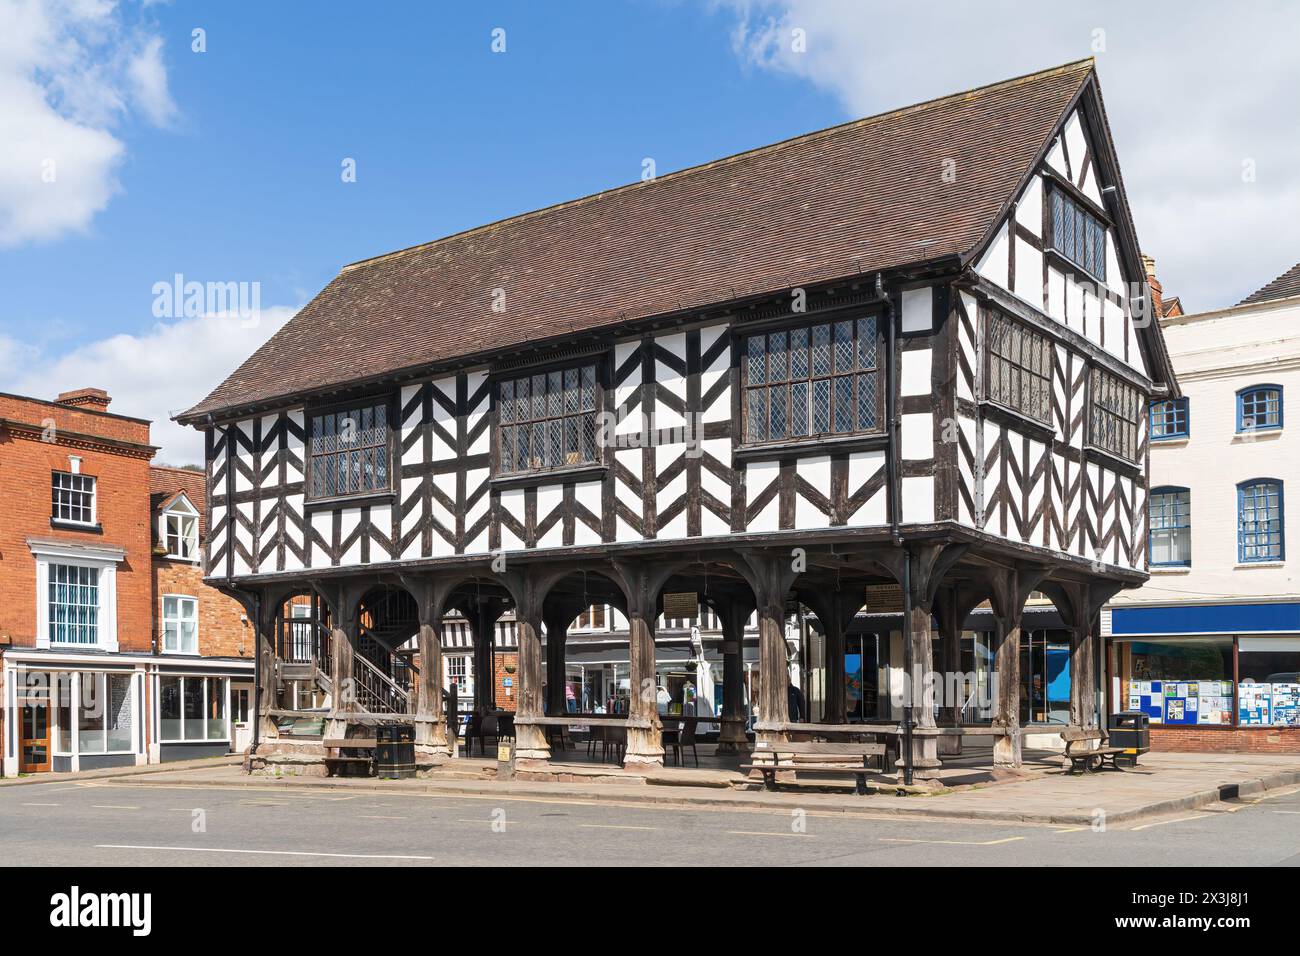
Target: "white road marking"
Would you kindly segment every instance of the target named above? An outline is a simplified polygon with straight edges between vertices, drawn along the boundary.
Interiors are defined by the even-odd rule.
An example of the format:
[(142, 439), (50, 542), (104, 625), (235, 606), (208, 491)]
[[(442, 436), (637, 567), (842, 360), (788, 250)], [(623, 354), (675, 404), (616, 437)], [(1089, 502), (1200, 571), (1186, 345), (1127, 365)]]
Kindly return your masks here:
[(380, 815), (358, 815), (358, 818), (366, 819), (389, 820), (403, 820), (408, 818), (402, 816)]
[(761, 836), (794, 837), (805, 837), (812, 838), (813, 835), (805, 833), (786, 832), (774, 831), (724, 831), (730, 835)]
[(1279, 814), (1293, 814), (1300, 815), (1300, 811), (1290, 810), (1272, 810), (1271, 812)]
[(21, 804), (25, 806), (42, 807), (57, 807), (61, 805), (57, 803), (36, 803), (27, 803)]
[(117, 805), (92, 805), (92, 808), (101, 809), (112, 809), (135, 810), (141, 809), (139, 806)]
[(659, 828), (648, 826), (620, 825), (596, 824), (580, 824), (580, 827), (585, 828), (617, 829), (624, 830), (644, 830), (653, 831)]
[(433, 856), (364, 854), (297, 851), (240, 849), (201, 847), (149, 845), (114, 845), (100, 844), (94, 848), (174, 851), (179, 852), (196, 852), (262, 855), (277, 855), (336, 858), (365, 859), (434, 860)]
[(883, 842), (888, 842), (914, 844), (919, 843), (946, 845), (989, 846), (1004, 844), (1026, 839), (1023, 837), (1018, 836), (994, 840), (984, 841), (936, 840), (914, 838), (878, 838)]
[(1202, 819), (1209, 815), (1205, 813), (1199, 813), (1188, 817), (1159, 821), (1129, 828), (1132, 831), (1138, 831), (1153, 827), (1176, 823), (1187, 822)]

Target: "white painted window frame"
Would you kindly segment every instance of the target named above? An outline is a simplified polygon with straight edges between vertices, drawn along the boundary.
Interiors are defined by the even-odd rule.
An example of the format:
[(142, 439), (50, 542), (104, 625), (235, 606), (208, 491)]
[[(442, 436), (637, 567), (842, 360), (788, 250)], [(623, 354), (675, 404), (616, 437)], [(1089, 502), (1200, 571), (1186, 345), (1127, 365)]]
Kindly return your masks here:
[[(161, 512), (160, 519), (161, 524), (160, 531), (161, 543), (167, 550), (166, 558), (173, 560), (184, 561), (197, 564), (201, 559), (199, 528), (199, 512), (183, 493)], [(173, 518), (177, 521), (178, 529), (183, 528), (186, 521), (190, 522), (193, 531), (183, 536), (191, 545), (191, 555), (187, 556), (172, 551), (170, 543), (171, 538), (170, 525)], [(178, 533), (177, 538), (183, 537)]]
[[(29, 541), (28, 545), (36, 561), (36, 603), (37, 617), (36, 646), (43, 649), (68, 647), (89, 648), (112, 652), (118, 651), (116, 574), (117, 564), (123, 560), (125, 553), (122, 549), (66, 545), (50, 542), (38, 542)], [(67, 565), (98, 570), (98, 605), (97, 640), (95, 644), (74, 645), (51, 641), (49, 611), (49, 573), (51, 565)]]
[[(177, 593), (166, 593), (160, 596), (159, 615), (161, 626), (159, 633), (160, 641), (160, 653), (170, 656), (192, 657), (199, 656), (200, 624), (200, 608), (197, 596)], [(167, 635), (167, 625), (169, 621), (183, 622), (184, 618), (177, 616), (169, 616), (166, 611), (168, 599), (178, 602), (190, 602), (193, 607), (194, 645), (192, 650), (176, 649), (168, 649), (166, 645)]]

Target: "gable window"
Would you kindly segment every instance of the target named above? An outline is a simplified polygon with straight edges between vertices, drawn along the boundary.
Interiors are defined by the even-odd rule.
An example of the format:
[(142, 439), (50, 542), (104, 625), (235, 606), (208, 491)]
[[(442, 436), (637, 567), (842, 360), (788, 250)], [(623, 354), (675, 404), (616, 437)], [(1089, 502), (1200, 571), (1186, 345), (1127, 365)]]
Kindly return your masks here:
[(52, 520), (87, 525), (94, 525), (96, 512), (95, 489), (96, 480), (93, 476), (56, 471), (52, 475)]
[(199, 559), (198, 542), (198, 513), (184, 497), (180, 497), (163, 512), (162, 519), (163, 524), (162, 535), (168, 558), (191, 561), (195, 561)]
[(1284, 544), (1283, 533), (1284, 523), (1282, 482), (1274, 479), (1256, 479), (1238, 484), (1238, 524), (1239, 562), (1244, 563), (1284, 560)]
[(1189, 415), (1188, 398), (1182, 398), (1151, 402), (1150, 408), (1150, 436), (1153, 441), (1157, 441), (1189, 437)]
[(1090, 419), (1089, 442), (1096, 448), (1130, 461), (1137, 461), (1137, 436), (1142, 404), (1138, 389), (1115, 376), (1098, 368), (1092, 369), (1090, 387)]
[(61, 564), (49, 564), (48, 569), (48, 631), (50, 644), (77, 645), (96, 645), (99, 640), (99, 568)]
[(742, 364), (744, 384), (744, 433), (746, 442), (759, 443), (880, 431), (884, 424), (881, 410), (878, 323), (875, 315), (747, 336)]
[(1272, 385), (1259, 385), (1237, 392), (1238, 423), (1237, 432), (1243, 432), (1276, 429), (1282, 427), (1282, 390), (1280, 386)]
[(1054, 186), (1050, 191), (1050, 235), (1053, 250), (1097, 279), (1104, 281), (1106, 277), (1106, 228), (1102, 221), (1061, 188)]
[(1152, 566), (1191, 566), (1190, 492), (1187, 488), (1165, 487), (1152, 490), (1150, 501), (1150, 532), (1149, 561)]
[(535, 373), (497, 382), (499, 469), (500, 473), (517, 473), (597, 462), (597, 387), (596, 365), (587, 365)]
[(165, 595), (163, 599), (163, 649), (164, 653), (197, 654), (197, 620), (198, 614), (197, 599), (189, 596)]
[(1046, 336), (1015, 321), (1000, 311), (986, 308), (987, 349), (985, 391), (988, 399), (1044, 423), (1051, 422), (1052, 376), (1051, 343)]
[(309, 496), (315, 500), (386, 492), (390, 490), (390, 434), (388, 404), (383, 401), (374, 401), (355, 407), (325, 411), (311, 416), (309, 430)]

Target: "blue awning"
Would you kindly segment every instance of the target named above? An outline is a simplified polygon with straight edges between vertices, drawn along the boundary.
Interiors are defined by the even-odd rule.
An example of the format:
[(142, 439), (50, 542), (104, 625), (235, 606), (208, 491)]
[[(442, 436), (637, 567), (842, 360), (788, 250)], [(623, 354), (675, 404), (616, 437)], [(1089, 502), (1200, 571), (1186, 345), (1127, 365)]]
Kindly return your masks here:
[(1128, 636), (1287, 633), (1300, 633), (1300, 603), (1264, 603), (1260, 604), (1192, 605), (1151, 607), (1113, 608), (1111, 636)]

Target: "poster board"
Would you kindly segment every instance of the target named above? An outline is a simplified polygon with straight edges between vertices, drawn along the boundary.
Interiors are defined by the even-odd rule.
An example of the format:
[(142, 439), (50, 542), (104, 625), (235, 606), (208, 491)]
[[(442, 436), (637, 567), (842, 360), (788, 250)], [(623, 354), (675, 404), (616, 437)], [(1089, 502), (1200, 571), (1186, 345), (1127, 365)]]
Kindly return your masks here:
[(1164, 682), (1158, 681), (1130, 680), (1128, 691), (1128, 710), (1139, 711), (1147, 714), (1151, 724), (1163, 723), (1164, 718), (1164, 701), (1163, 690)]
[(1241, 726), (1264, 726), (1272, 723), (1271, 710), (1272, 685), (1266, 684), (1243, 683), (1239, 687), (1238, 721)]
[(1292, 683), (1273, 683), (1272, 688), (1272, 722), (1274, 726), (1300, 726), (1300, 684)]

